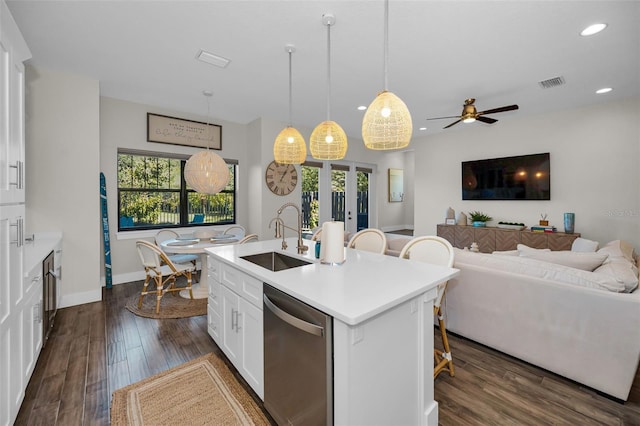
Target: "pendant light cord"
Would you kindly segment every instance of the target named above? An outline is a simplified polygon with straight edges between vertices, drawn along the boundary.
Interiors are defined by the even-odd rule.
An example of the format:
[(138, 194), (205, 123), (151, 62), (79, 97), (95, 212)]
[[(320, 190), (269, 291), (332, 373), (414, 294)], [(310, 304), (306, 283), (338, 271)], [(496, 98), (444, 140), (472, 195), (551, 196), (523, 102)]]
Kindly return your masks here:
[(289, 59), (289, 127), (292, 127), (292, 49), (290, 48), (288, 49)]
[(330, 121), (330, 114), (331, 86), (331, 44), (330, 31), (331, 25), (330, 22), (327, 26), (327, 121)]
[(384, 82), (383, 86), (385, 92), (388, 88), (388, 26), (389, 4), (389, 0), (385, 0), (384, 19)]

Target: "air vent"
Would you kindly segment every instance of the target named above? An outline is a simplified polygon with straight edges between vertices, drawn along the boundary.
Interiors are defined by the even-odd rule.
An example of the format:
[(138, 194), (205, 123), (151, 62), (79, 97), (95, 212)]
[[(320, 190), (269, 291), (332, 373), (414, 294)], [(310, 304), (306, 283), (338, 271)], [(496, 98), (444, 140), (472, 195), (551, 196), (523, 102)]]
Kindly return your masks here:
[(545, 80), (539, 82), (540, 87), (544, 89), (552, 88), (555, 87), (560, 86), (565, 84), (565, 80), (564, 78), (560, 76)]

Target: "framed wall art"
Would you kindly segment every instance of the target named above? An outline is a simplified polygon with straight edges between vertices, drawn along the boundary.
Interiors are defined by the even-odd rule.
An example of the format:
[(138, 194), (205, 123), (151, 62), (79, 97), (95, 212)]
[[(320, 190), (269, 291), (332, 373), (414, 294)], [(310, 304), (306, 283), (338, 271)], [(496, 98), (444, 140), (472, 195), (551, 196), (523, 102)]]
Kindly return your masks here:
[(150, 113), (147, 113), (147, 142), (153, 142), (205, 148), (217, 150), (221, 150), (221, 138), (222, 126)]

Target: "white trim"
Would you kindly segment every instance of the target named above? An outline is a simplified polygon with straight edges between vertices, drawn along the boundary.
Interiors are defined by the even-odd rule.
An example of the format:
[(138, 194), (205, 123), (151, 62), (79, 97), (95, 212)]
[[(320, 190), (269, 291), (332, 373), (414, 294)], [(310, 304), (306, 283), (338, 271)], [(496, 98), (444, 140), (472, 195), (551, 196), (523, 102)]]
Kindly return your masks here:
[[(140, 270), (140, 271), (118, 274), (112, 276), (112, 283), (116, 285), (119, 284), (127, 283), (135, 281), (141, 281), (145, 279), (145, 274), (144, 270)], [(105, 278), (101, 276), (101, 284), (104, 288), (105, 284)]]
[[(147, 238), (152, 238), (162, 229), (150, 229), (148, 230), (130, 231), (116, 232), (115, 235), (117, 240), (129, 240)], [(213, 225), (198, 227), (170, 228), (166, 228), (172, 230), (180, 234), (190, 234), (198, 230), (216, 230), (223, 231), (227, 228), (236, 224), (226, 224), (224, 225)]]
[(62, 295), (58, 308), (63, 308), (89, 303), (100, 301), (102, 300), (102, 288), (85, 292), (75, 293), (66, 295)]

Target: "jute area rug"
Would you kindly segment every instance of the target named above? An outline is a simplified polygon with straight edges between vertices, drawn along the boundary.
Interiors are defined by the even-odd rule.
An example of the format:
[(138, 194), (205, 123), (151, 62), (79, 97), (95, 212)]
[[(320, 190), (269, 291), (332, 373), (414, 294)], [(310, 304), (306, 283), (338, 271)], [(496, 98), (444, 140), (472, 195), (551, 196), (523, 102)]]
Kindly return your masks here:
[(213, 354), (209, 354), (115, 391), (112, 396), (111, 415), (111, 424), (116, 426), (130, 425), (270, 425), (269, 421), (255, 402), (234, 376), (222, 360)]
[(142, 307), (138, 310), (139, 293), (130, 297), (125, 306), (128, 310), (137, 315), (142, 317), (159, 319), (172, 318), (183, 318), (203, 315), (207, 315), (207, 298), (199, 299), (187, 299), (182, 297), (176, 293), (164, 295), (161, 300), (159, 314), (155, 313), (156, 300), (156, 296), (151, 294), (144, 297)]

